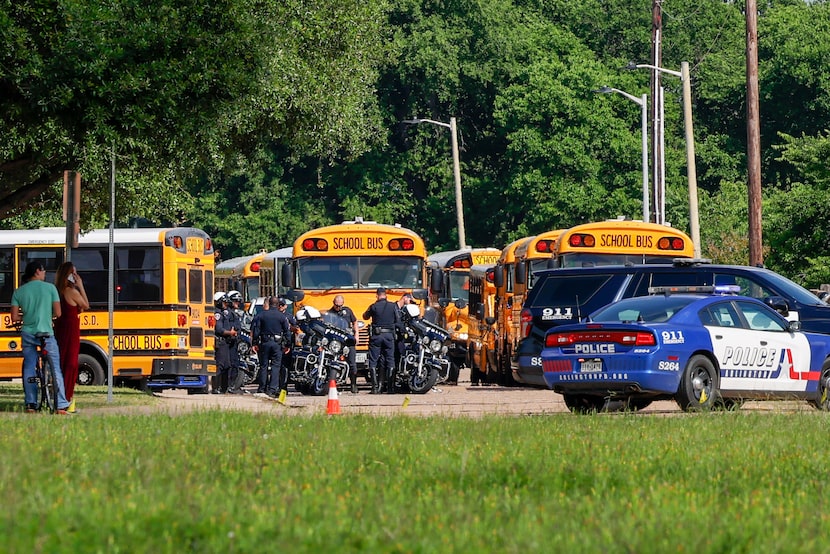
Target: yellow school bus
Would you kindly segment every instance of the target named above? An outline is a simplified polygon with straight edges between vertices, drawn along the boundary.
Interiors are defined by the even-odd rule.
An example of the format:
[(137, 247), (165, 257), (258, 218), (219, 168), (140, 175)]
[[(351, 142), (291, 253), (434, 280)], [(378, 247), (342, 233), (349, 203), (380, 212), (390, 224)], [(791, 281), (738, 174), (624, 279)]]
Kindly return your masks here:
[[(116, 381), (131, 380), (142, 386), (162, 388), (185, 388), (198, 392), (207, 392), (207, 376), (215, 372), (212, 299), (214, 280), (214, 250), (210, 237), (198, 228), (113, 229), (114, 256), (113, 375)], [(53, 282), (56, 270), (66, 259), (66, 228), (43, 228), (32, 230), (0, 230), (0, 310), (4, 323), (0, 333), (0, 380), (21, 377), (22, 351), (19, 332), (10, 326), (10, 304), (13, 291), (19, 286), (25, 266), (32, 261), (41, 261), (47, 269), (47, 281)], [(91, 307), (81, 314), (80, 384), (98, 385), (106, 383), (109, 345), (109, 256), (110, 230), (91, 230), (80, 236), (78, 248), (71, 249), (70, 257), (83, 281)]]
[(469, 284), (470, 268), (474, 265), (490, 264), (494, 266), (502, 252), (495, 248), (469, 248), (432, 254), (428, 258), (429, 274), (429, 304), (438, 314), (436, 323), (449, 330), (451, 343), (449, 354), (452, 365), (448, 382), (457, 382), (459, 369), (462, 364), (468, 363), (467, 352), (469, 317)]
[(359, 329), (356, 357), (359, 371), (365, 369), (369, 338), (369, 327), (361, 316), (375, 300), (377, 287), (386, 287), (389, 301), (398, 300), (404, 293), (423, 288), (426, 281), (426, 251), (423, 239), (415, 232), (397, 225), (389, 225), (358, 219), (335, 225), (314, 229), (303, 234), (294, 242), (292, 260), (284, 267), (283, 284), (303, 295), (295, 304), (297, 311), (304, 306), (312, 306), (323, 312), (331, 308), (335, 295), (343, 294), (346, 306), (352, 309), (358, 319)]
[(235, 290), (241, 293), (247, 309), (248, 304), (259, 295), (260, 287), (260, 274), (261, 264), (266, 254), (264, 250), (256, 254), (232, 258), (218, 263), (215, 268), (216, 290), (226, 292)]
[[(527, 245), (534, 237), (530, 236), (513, 241), (502, 250), (494, 270), (495, 302), (495, 315), (496, 319), (492, 333), (495, 344), (494, 364), (496, 369), (496, 379), (499, 384), (508, 385), (513, 384), (510, 360), (513, 350), (518, 342), (519, 324), (518, 312), (514, 317), (514, 293), (515, 273), (517, 261), (516, 254), (517, 249), (526, 253)], [(476, 321), (480, 326), (484, 321)]]
[(637, 265), (655, 263), (671, 263), (674, 258), (693, 258), (694, 251), (691, 239), (682, 231), (663, 225), (638, 221), (616, 219), (574, 226), (561, 233), (554, 254), (554, 267), (576, 267), (610, 265)]
[(284, 247), (265, 254), (260, 265), (259, 292), (259, 296), (263, 297), (278, 296), (282, 295), (288, 290), (281, 281), (282, 271), (282, 267), (289, 262), (293, 254), (293, 247)]
[(496, 339), (497, 303), (496, 298), (497, 291), (494, 281), (494, 263), (472, 265), (469, 271), (469, 310), (470, 316), (467, 348), (468, 352), (468, 363), (470, 368), (472, 385), (487, 385), (499, 381), (494, 377), (497, 372)]

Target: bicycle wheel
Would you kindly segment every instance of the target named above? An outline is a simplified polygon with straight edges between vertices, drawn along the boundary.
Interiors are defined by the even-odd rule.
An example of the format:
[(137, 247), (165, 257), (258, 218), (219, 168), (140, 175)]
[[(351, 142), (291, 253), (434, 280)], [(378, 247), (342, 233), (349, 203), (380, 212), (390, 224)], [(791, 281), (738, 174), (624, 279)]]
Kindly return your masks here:
[(42, 369), (42, 395), (50, 413), (55, 413), (57, 409), (58, 393), (58, 386), (54, 367), (50, 358), (46, 357), (41, 359)]

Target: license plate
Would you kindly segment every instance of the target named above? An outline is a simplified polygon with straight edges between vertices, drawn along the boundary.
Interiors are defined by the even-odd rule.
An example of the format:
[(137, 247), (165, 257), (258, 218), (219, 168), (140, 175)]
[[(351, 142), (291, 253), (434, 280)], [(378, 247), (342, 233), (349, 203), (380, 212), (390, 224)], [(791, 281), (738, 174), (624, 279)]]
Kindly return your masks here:
[(356, 363), (365, 363), (367, 358), (367, 353), (365, 352), (357, 352), (355, 355), (355, 359)]
[(591, 372), (602, 372), (602, 360), (587, 360), (581, 362), (580, 367), (580, 371), (584, 373)]

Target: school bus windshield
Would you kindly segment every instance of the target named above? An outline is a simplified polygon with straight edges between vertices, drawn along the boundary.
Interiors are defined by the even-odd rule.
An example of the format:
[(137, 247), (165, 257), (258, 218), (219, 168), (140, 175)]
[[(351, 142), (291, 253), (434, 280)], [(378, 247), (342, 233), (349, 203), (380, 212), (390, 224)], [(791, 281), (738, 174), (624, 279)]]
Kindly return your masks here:
[(423, 260), (414, 256), (336, 256), (299, 259), (296, 288), (308, 290), (352, 289), (384, 287), (393, 288), (418, 288), (423, 286)]
[(673, 253), (666, 255), (608, 254), (584, 253), (578, 253), (562, 254), (559, 259), (560, 261), (560, 267), (590, 267), (595, 266), (618, 265), (662, 264), (671, 263), (674, 258), (681, 255), (677, 253)]
[(449, 296), (453, 299), (462, 299), (468, 302), (469, 298), (469, 271), (451, 271), (449, 274)]

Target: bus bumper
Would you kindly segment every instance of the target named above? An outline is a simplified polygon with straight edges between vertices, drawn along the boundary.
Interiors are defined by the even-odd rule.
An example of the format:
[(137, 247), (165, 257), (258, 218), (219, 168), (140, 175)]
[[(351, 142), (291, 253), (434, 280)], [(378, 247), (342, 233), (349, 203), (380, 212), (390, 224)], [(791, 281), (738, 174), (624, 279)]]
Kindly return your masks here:
[(203, 389), (207, 387), (209, 373), (215, 373), (215, 363), (202, 360), (191, 360), (181, 359), (168, 360), (159, 359), (153, 360), (152, 373), (147, 383), (148, 388), (162, 389), (167, 388), (184, 388)]

